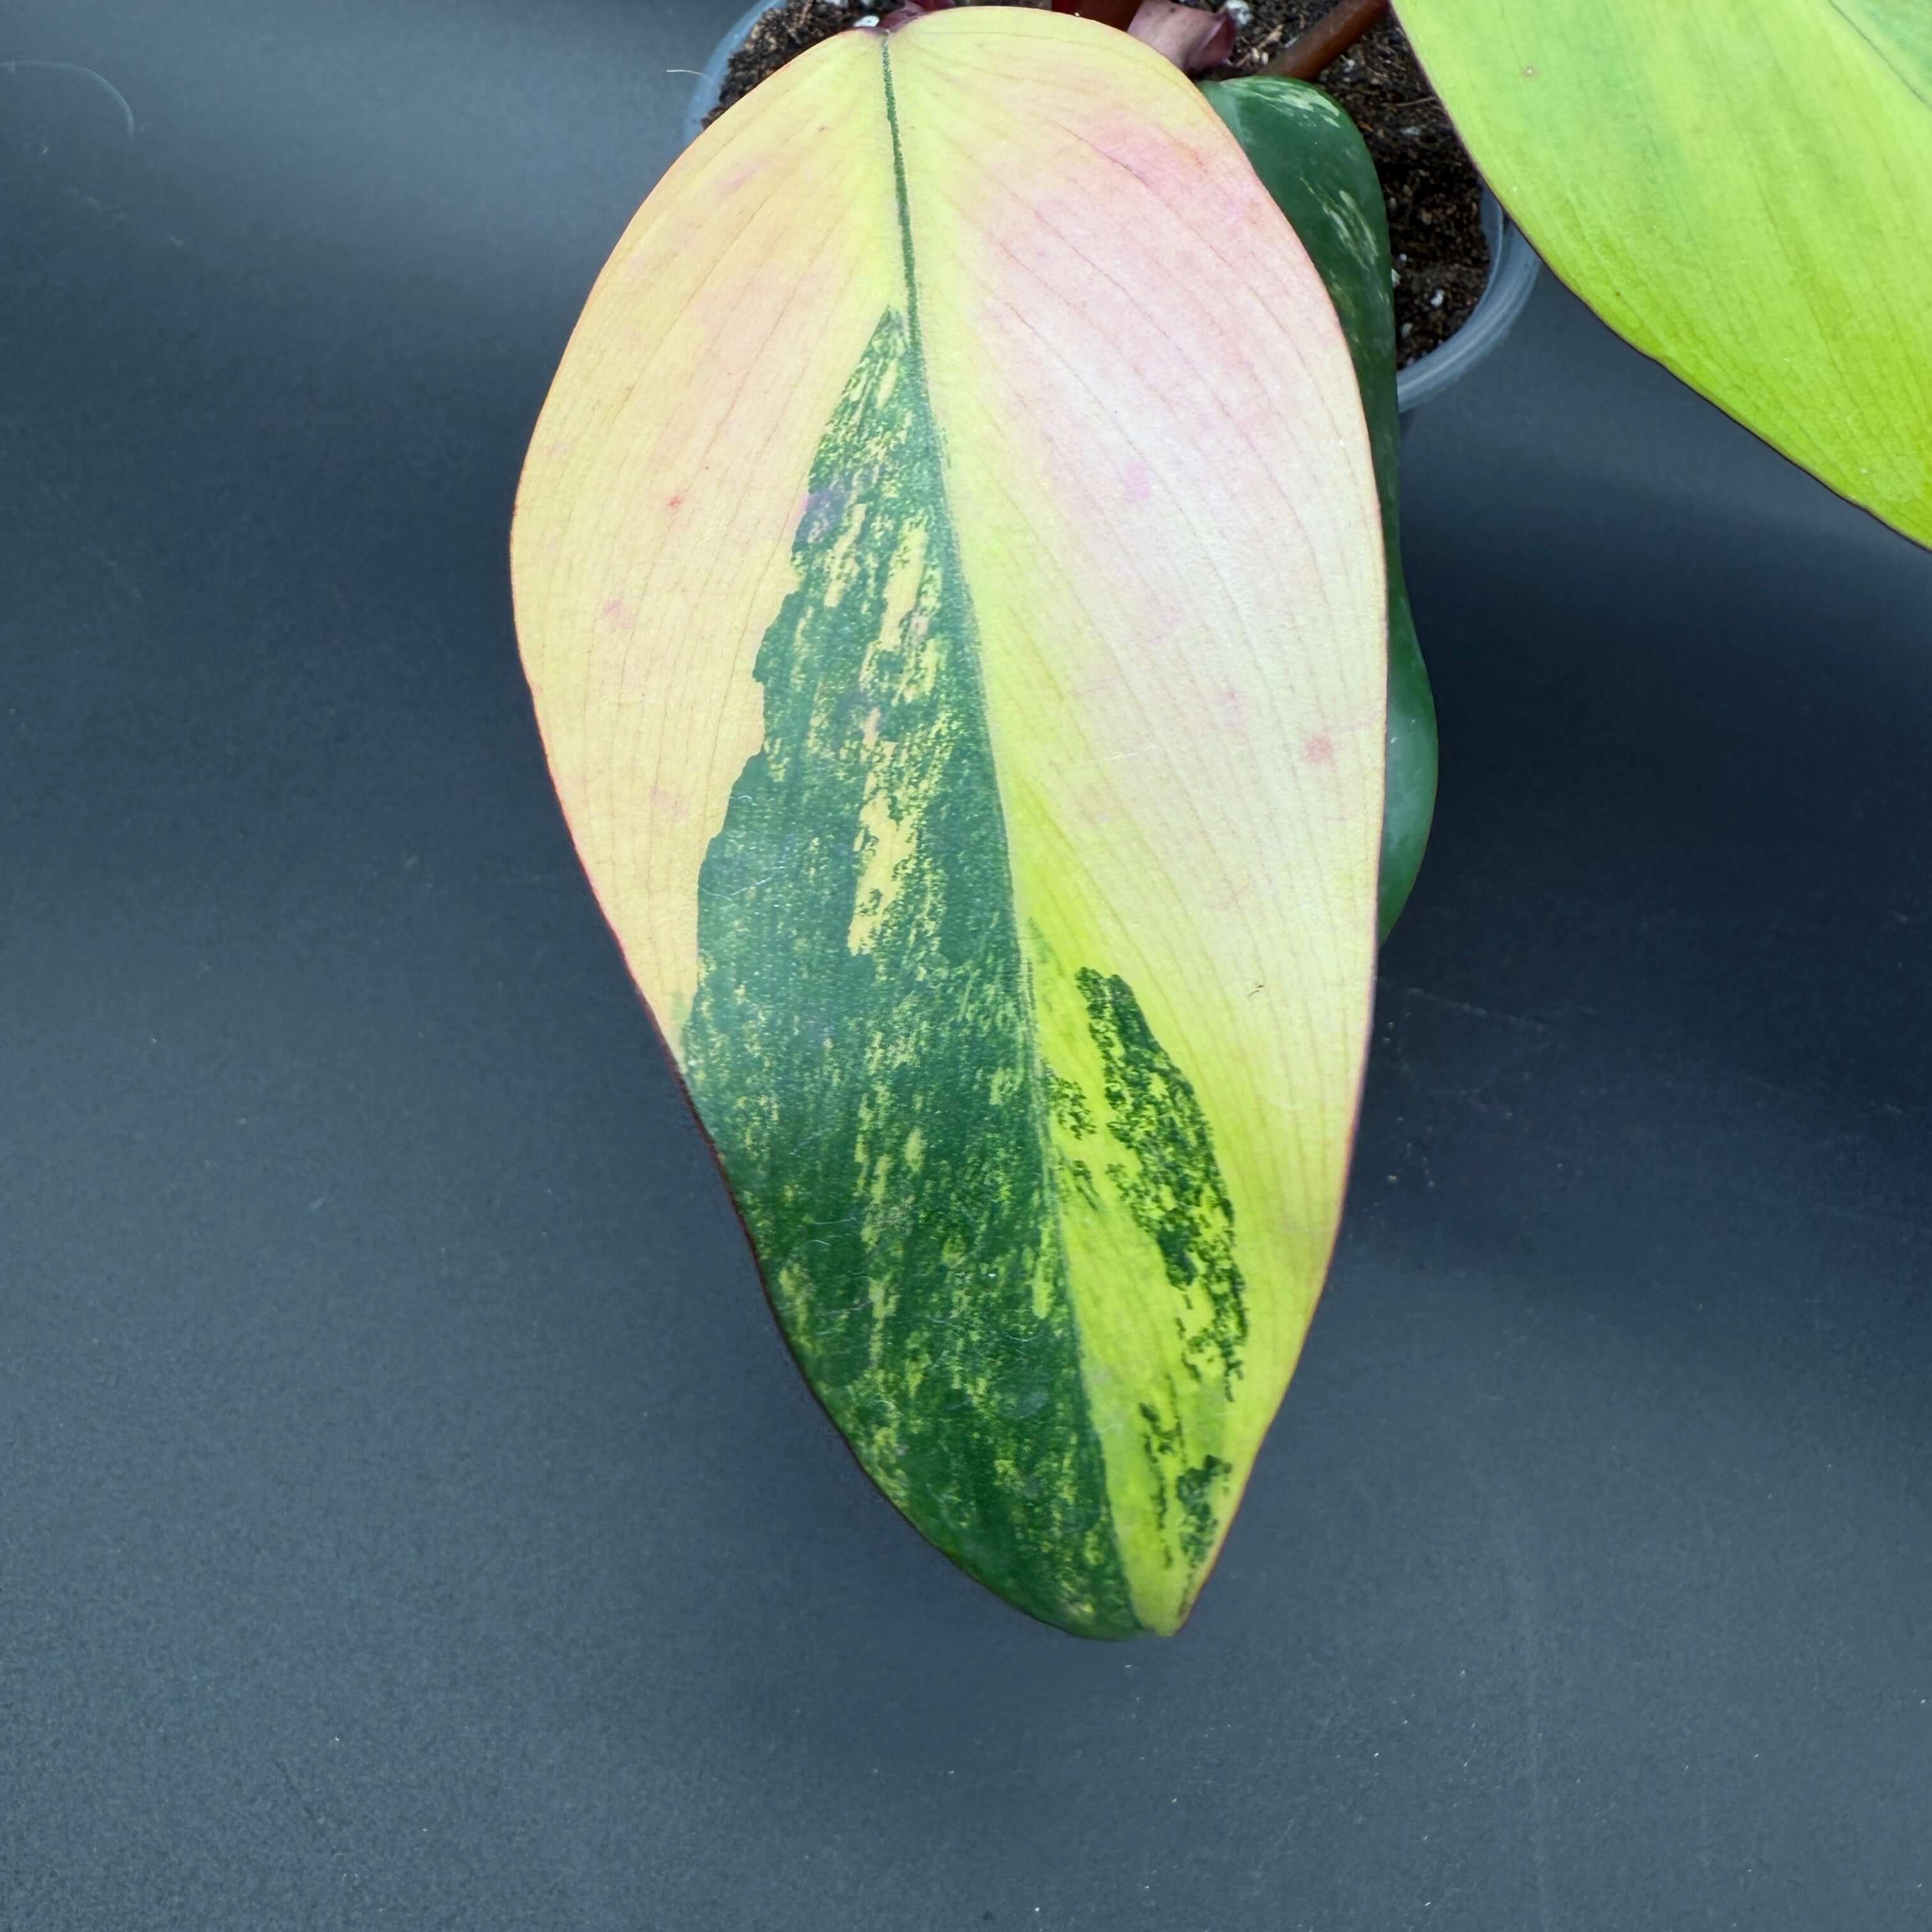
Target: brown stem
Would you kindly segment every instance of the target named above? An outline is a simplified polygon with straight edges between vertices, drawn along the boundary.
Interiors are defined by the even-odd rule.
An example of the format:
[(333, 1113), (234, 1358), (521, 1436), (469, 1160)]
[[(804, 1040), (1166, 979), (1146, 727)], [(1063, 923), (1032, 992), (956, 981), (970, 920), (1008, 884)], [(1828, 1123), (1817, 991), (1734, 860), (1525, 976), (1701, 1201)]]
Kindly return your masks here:
[(1389, 0), (1341, 0), (1341, 3), (1305, 29), (1261, 70), (1267, 76), (1310, 81), (1355, 42), (1388, 11)]

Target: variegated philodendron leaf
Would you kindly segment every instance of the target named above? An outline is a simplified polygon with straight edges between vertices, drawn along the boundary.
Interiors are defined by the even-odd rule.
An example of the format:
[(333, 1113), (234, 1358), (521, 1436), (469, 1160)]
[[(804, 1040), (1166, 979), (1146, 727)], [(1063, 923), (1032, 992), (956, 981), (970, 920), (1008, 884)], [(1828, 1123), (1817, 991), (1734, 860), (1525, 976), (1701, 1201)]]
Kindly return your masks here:
[(1076, 19), (990, 8), (842, 35), (798, 59), (712, 127), (646, 203), (598, 282), (543, 412), (520, 494), (512, 553), (519, 631), (551, 770), (588, 872), (712, 1141), (798, 1361), (878, 1486), (944, 1551), (1015, 1604), (1068, 1630), (1105, 1636), (1177, 1628), (1212, 1562), (1300, 1346), (1334, 1241), (1360, 1075), (1373, 968), (1385, 676), (1382, 543), (1372, 462), (1347, 344), (1310, 260), (1199, 93), (1130, 38)]

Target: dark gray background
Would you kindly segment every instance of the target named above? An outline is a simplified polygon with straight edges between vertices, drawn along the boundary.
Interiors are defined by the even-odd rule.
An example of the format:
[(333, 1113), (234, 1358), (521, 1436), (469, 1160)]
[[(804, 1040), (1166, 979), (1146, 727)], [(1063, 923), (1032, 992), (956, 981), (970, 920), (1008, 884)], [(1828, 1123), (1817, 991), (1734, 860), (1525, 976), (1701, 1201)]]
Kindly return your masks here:
[(1547, 278), (1506, 349), (1417, 422), (1406, 499), (1414, 600), (1441, 704), (1444, 784), (1435, 848), (1385, 966), (1357, 1176), (1328, 1297), (1215, 1580), (1178, 1640), (1089, 1646), (1029, 1622), (952, 1570), (869, 1489), (781, 1346), (728, 1205), (575, 863), (542, 765), (509, 619), (505, 531), (526, 436), (592, 276), (665, 163), (690, 81), (736, 0), (8, 0), (0, 55), (85, 64), (126, 99), (73, 72), (0, 68), (0, 1926), (30, 1931), (337, 1927), (1362, 1932), (1906, 1928), (1932, 1924), (1932, 560), (1834, 500), (1610, 337)]

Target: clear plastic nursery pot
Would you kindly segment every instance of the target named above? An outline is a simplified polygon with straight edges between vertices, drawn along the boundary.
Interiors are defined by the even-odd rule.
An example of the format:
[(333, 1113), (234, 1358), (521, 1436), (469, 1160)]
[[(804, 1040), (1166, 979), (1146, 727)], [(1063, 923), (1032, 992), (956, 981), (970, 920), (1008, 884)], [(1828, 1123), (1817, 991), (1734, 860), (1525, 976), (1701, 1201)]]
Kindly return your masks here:
[[(1459, 381), (1500, 344), (1516, 322), (1532, 290), (1540, 264), (1526, 238), (1486, 188), (1482, 196), (1481, 218), (1491, 256), (1490, 273), (1483, 294), (1463, 327), (1445, 342), (1397, 373), (1397, 404), (1403, 418)], [(682, 127), (684, 146), (695, 140), (722, 94), (727, 65), (771, 4), (770, 0), (759, 0), (731, 26), (704, 64), (693, 92)]]

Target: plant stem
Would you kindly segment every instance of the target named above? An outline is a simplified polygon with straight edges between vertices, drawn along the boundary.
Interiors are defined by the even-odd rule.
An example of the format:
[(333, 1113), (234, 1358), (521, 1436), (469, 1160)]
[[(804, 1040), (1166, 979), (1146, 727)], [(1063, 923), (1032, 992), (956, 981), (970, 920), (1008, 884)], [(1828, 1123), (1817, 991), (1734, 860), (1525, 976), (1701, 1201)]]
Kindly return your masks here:
[(1052, 10), (1088, 18), (1124, 31), (1130, 27), (1140, 0), (1052, 0)]
[(1299, 34), (1261, 70), (1266, 76), (1310, 81), (1388, 12), (1389, 0), (1342, 0), (1340, 3)]

